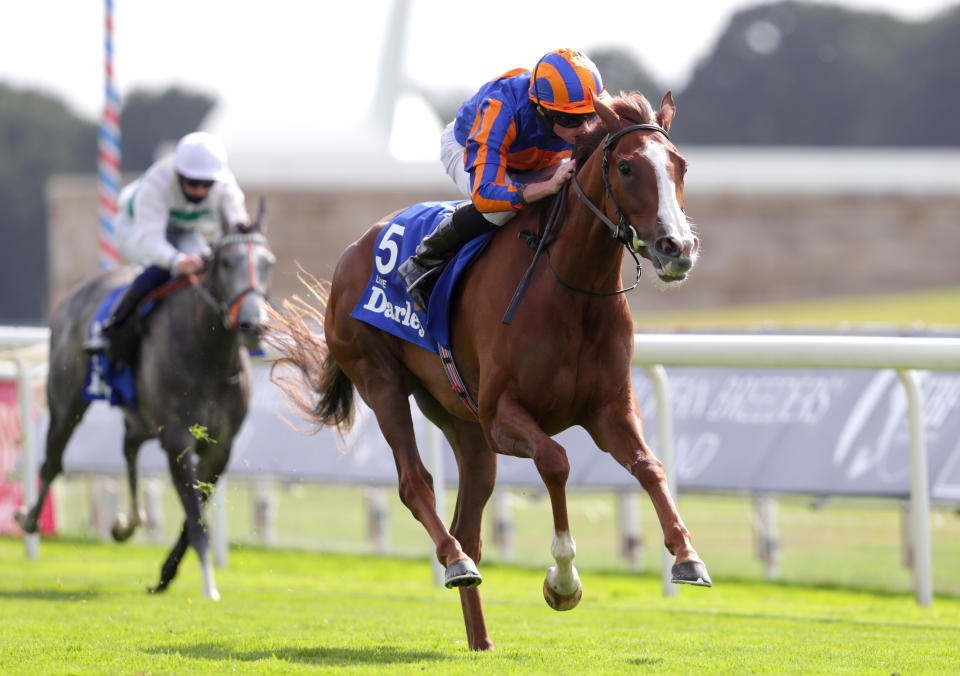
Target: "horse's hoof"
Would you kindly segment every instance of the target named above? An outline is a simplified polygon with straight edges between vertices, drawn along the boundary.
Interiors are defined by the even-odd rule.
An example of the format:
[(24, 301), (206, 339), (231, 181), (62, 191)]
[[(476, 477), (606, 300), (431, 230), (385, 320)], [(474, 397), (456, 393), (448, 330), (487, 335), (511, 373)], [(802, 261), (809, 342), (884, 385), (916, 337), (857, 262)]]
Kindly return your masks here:
[(697, 586), (712, 587), (712, 581), (707, 571), (705, 564), (699, 561), (695, 561), (691, 560), (678, 563), (672, 567), (672, 582), (676, 584), (688, 584)]
[(582, 596), (582, 585), (577, 579), (577, 587), (575, 591), (567, 595), (558, 594), (549, 584), (548, 580), (544, 579), (543, 593), (546, 603), (553, 609), (557, 611), (564, 611), (574, 609), (579, 603)]
[(38, 524), (37, 520), (31, 520), (29, 517), (29, 511), (25, 506), (21, 506), (14, 512), (14, 518), (19, 527), (27, 534), (34, 534), (37, 530)]
[(129, 539), (133, 532), (133, 531), (125, 514), (121, 513), (116, 516), (111, 528), (111, 535), (115, 542), (123, 542)]
[(154, 586), (148, 586), (147, 590), (149, 594), (157, 594), (165, 592), (168, 586), (168, 585), (163, 583), (159, 583)]
[(471, 588), (477, 586), (482, 582), (482, 578), (474, 562), (468, 557), (464, 557), (456, 560), (446, 567), (444, 584), (446, 588), (463, 587)]

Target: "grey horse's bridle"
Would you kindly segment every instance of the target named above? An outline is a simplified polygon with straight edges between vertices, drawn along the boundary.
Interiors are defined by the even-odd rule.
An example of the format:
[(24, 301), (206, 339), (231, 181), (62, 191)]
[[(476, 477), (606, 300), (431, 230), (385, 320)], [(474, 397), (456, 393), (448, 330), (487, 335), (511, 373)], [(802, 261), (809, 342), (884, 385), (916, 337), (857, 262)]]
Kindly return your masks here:
[(247, 244), (247, 252), (248, 286), (227, 302), (218, 299), (200, 282), (200, 278), (196, 275), (190, 275), (190, 282), (197, 290), (200, 295), (218, 314), (227, 330), (236, 330), (239, 310), (244, 299), (248, 294), (255, 293), (266, 299), (267, 291), (257, 283), (253, 250), (254, 245), (264, 246), (269, 252), (269, 244), (267, 239), (263, 234), (256, 232), (249, 233), (236, 233), (224, 236), (214, 245), (214, 253), (227, 246), (235, 244)]

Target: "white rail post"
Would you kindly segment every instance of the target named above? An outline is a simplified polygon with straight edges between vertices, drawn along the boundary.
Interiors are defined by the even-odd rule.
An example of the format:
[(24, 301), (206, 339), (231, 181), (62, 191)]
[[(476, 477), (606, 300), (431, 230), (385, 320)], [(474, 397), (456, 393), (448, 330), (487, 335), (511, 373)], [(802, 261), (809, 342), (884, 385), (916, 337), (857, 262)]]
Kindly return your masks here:
[[(16, 359), (17, 384), (20, 414), (21, 432), (22, 499), (25, 507), (29, 508), (36, 502), (38, 475), (35, 450), (30, 382), (28, 367), (25, 361), (21, 358)], [(28, 559), (32, 560), (38, 558), (39, 533), (25, 534), (24, 540), (25, 554)]]
[(927, 607), (932, 604), (932, 562), (930, 524), (930, 505), (928, 481), (927, 455), (922, 396), (915, 371), (910, 370), (899, 370), (898, 374), (904, 386), (907, 396), (910, 437), (911, 493), (910, 507), (913, 544), (913, 571), (916, 601), (919, 605)]
[(208, 500), (208, 518), (212, 526), (212, 540), (214, 559), (214, 565), (218, 568), (223, 569), (227, 567), (228, 563), (227, 509), (227, 478), (222, 474), (218, 480), (215, 490)]
[(274, 492), (275, 483), (272, 477), (265, 477), (261, 476), (253, 479), (251, 483), (251, 494), (253, 513), (253, 530), (260, 543), (267, 547), (272, 547), (275, 543), (275, 525), (277, 509)]
[(775, 495), (771, 493), (763, 493), (753, 496), (754, 517), (755, 552), (758, 558), (765, 563), (765, 578), (772, 581), (779, 579), (779, 566), (781, 547), (777, 524), (777, 501)]
[(144, 512), (146, 518), (145, 527), (152, 543), (158, 544), (167, 540), (164, 531), (166, 522), (163, 503), (165, 484), (158, 476), (149, 476), (142, 479)]
[(91, 506), (91, 525), (97, 538), (102, 541), (111, 541), (113, 536), (111, 532), (114, 521), (121, 509), (121, 495), (120, 480), (114, 475), (103, 475), (92, 476), (89, 483)]
[(365, 498), (368, 520), (368, 533), (375, 551), (378, 555), (385, 556), (389, 553), (389, 514), (388, 501), (385, 489), (381, 486), (369, 486), (365, 492)]
[(629, 570), (636, 572), (642, 570), (643, 564), (644, 541), (640, 521), (637, 515), (637, 491), (632, 489), (618, 491), (620, 543), (621, 554), (626, 560)]
[[(665, 369), (662, 365), (644, 365), (653, 385), (657, 403), (657, 421), (658, 443), (657, 455), (664, 467), (669, 492), (673, 499), (677, 500), (674, 452), (672, 405), (669, 384)], [(671, 582), (672, 577), (671, 570), (674, 562), (674, 558), (664, 545), (662, 552), (662, 589), (664, 597), (673, 597), (678, 595), (677, 586)]]
[(510, 489), (505, 486), (497, 488), (494, 494), (494, 528), (493, 539), (500, 552), (501, 561), (508, 562), (514, 562), (514, 545), (515, 526), (512, 511), (513, 495)]

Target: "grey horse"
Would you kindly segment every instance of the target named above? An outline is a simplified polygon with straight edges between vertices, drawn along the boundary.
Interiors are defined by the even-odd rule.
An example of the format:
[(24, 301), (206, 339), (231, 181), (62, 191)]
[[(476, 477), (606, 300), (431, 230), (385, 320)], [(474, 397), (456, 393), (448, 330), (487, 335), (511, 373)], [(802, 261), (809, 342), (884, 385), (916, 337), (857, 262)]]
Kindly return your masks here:
[[(270, 274), (274, 261), (265, 233), (262, 201), (258, 218), (248, 230), (225, 231), (210, 253), (204, 273), (162, 299), (145, 319), (140, 349), (134, 361), (136, 406), (123, 406), (125, 429), (123, 441), (131, 499), (129, 515), (119, 514), (111, 530), (115, 541), (127, 540), (144, 520), (138, 501), (136, 458), (145, 440), (156, 437), (166, 454), (173, 481), (186, 515), (180, 535), (162, 566), (159, 582), (150, 591), (163, 591), (174, 578), (188, 546), (193, 546), (200, 560), (204, 597), (218, 601), (203, 505), (229, 461), (232, 442), (245, 417), (250, 399), (251, 371), (248, 349), (257, 346), (265, 317)], [(50, 360), (47, 389), (50, 418), (38, 500), (29, 511), (22, 509), (17, 515), (17, 521), (26, 533), (36, 532), (40, 511), (53, 480), (62, 470), (63, 450), (90, 403), (82, 397), (88, 357), (82, 349), (92, 317), (107, 295), (136, 276), (137, 269), (124, 267), (108, 270), (78, 285), (52, 315), (50, 326)]]

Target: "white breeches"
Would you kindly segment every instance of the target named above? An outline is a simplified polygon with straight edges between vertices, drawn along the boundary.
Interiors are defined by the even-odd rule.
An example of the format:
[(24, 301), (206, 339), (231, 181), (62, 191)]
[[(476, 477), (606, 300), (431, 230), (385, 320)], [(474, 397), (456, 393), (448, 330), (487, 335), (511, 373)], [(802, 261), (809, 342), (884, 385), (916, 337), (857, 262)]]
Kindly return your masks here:
[[(465, 149), (457, 140), (454, 133), (454, 122), (450, 122), (445, 128), (441, 135), (441, 147), (440, 151), (441, 161), (447, 174), (454, 182), (460, 192), (468, 199), (472, 199), (471, 183), (470, 174), (464, 169), (464, 159)], [(497, 212), (483, 213), (484, 218), (495, 225), (502, 226), (516, 215), (517, 211)]]

